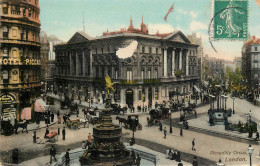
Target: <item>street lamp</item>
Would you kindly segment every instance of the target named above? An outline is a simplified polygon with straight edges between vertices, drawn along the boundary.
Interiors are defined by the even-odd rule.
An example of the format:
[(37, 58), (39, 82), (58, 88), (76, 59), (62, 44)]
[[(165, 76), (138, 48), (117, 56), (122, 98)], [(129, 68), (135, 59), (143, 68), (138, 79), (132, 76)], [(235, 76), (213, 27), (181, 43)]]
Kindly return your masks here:
[(90, 109), (90, 105), (91, 101), (89, 100), (91, 100), (90, 95), (91, 97), (91, 93), (92, 92), (88, 91), (88, 97), (89, 107)]
[(102, 100), (104, 104), (105, 95), (105, 91), (102, 91)]
[(79, 104), (81, 104), (81, 92), (82, 90), (80, 88), (79, 93)]
[(235, 114), (234, 105), (235, 97), (232, 97), (233, 101), (233, 114)]
[(251, 118), (252, 114), (251, 109), (248, 115), (249, 115), (249, 123), (251, 127)]
[(251, 143), (248, 148), (248, 153), (250, 157), (250, 166), (252, 166), (252, 161), (251, 157), (254, 150), (254, 149), (255, 148), (251, 147)]
[(225, 102), (225, 111), (226, 109), (226, 103), (228, 96), (224, 96)]
[(168, 132), (172, 133), (172, 120), (171, 116), (172, 114), (170, 109), (169, 108), (170, 120), (170, 131)]
[(70, 89), (72, 90), (72, 99), (74, 102), (74, 88)]

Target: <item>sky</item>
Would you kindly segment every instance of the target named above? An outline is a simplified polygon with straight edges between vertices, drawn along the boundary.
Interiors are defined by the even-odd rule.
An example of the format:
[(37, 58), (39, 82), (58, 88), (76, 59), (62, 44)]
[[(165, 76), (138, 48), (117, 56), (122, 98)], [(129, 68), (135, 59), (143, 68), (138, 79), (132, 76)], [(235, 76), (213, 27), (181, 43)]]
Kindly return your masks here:
[[(217, 51), (216, 53), (209, 44), (208, 33), (208, 29), (212, 16), (212, 0), (40, 0), (40, 8), (41, 30), (45, 31), (48, 35), (54, 35), (66, 42), (78, 31), (83, 31), (83, 19), (86, 33), (93, 37), (101, 36), (103, 32), (120, 30), (120, 28), (126, 28), (129, 26), (130, 18), (132, 18), (134, 27), (140, 28), (141, 19), (143, 15), (144, 23), (148, 25), (149, 33), (153, 34), (159, 31), (159, 33), (168, 33), (178, 29), (186, 35), (190, 35), (195, 31), (198, 37), (202, 37), (203, 43), (204, 53), (214, 57), (232, 60), (236, 57), (241, 56), (241, 49), (244, 41), (214, 41), (213, 44)], [(249, 5), (248, 30), (250, 34), (260, 38), (260, 7), (256, 4), (255, 0), (249, 0)], [(174, 2), (174, 11), (170, 13), (166, 23), (163, 19), (169, 9)]]

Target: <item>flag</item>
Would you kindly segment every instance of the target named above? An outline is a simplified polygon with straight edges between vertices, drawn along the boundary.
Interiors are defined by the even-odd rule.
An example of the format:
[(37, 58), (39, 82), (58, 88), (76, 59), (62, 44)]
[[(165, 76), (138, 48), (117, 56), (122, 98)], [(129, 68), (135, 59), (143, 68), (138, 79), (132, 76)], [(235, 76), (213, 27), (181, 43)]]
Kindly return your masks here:
[(167, 23), (167, 18), (170, 13), (173, 12), (173, 5), (175, 4), (172, 4), (172, 5), (169, 9), (167, 13), (164, 18), (164, 19)]

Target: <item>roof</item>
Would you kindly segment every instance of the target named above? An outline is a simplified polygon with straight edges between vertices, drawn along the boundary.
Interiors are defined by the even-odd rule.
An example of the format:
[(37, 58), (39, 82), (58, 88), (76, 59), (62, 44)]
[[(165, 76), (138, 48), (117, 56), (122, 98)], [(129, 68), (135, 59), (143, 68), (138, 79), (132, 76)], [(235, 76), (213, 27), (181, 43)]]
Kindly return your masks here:
[(245, 47), (253, 44), (260, 44), (260, 38), (256, 38), (254, 35), (253, 37), (244, 43), (244, 45)]

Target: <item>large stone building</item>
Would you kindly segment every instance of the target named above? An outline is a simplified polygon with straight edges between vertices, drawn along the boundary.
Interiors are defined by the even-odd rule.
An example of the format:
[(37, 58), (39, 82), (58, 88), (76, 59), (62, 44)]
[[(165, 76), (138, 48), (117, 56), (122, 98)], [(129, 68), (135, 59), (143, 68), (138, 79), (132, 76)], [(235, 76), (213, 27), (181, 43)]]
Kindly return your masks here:
[(249, 87), (257, 87), (259, 86), (260, 78), (260, 39), (254, 36), (251, 38), (246, 42), (244, 44), (242, 48), (242, 70), (243, 74), (245, 77)]
[[(75, 99), (87, 100), (89, 98), (93, 98), (94, 102), (98, 101), (102, 102), (105, 97), (105, 76), (108, 75), (111, 77), (113, 82), (118, 82), (115, 87), (116, 91), (111, 96), (114, 101), (118, 101), (123, 105), (125, 104), (137, 106), (138, 105), (150, 105), (173, 97), (177, 93), (187, 93), (192, 90), (192, 87), (198, 83), (197, 56), (197, 49), (198, 45), (192, 44), (188, 38), (180, 31), (176, 31), (172, 33), (149, 35), (147, 26), (142, 22), (139, 29), (134, 28), (131, 18), (129, 29), (122, 29), (116, 32), (104, 32), (102, 37), (92, 38), (84, 32), (76, 32), (67, 43), (55, 46), (56, 60), (55, 89), (66, 94)], [(135, 41), (138, 43), (131, 56), (123, 59), (118, 57), (118, 50), (128, 46)]]
[(1, 113), (8, 115), (13, 114), (19, 120), (21, 109), (31, 106), (35, 98), (40, 95), (40, 89), (41, 85), (40, 80), (41, 67), (40, 56), (40, 41), (39, 37), (40, 31), (40, 21), (39, 17), (40, 13), (39, 4), (38, 0), (1, 0), (1, 31), (0, 35), (1, 41), (0, 60), (1, 72), (0, 87)]

